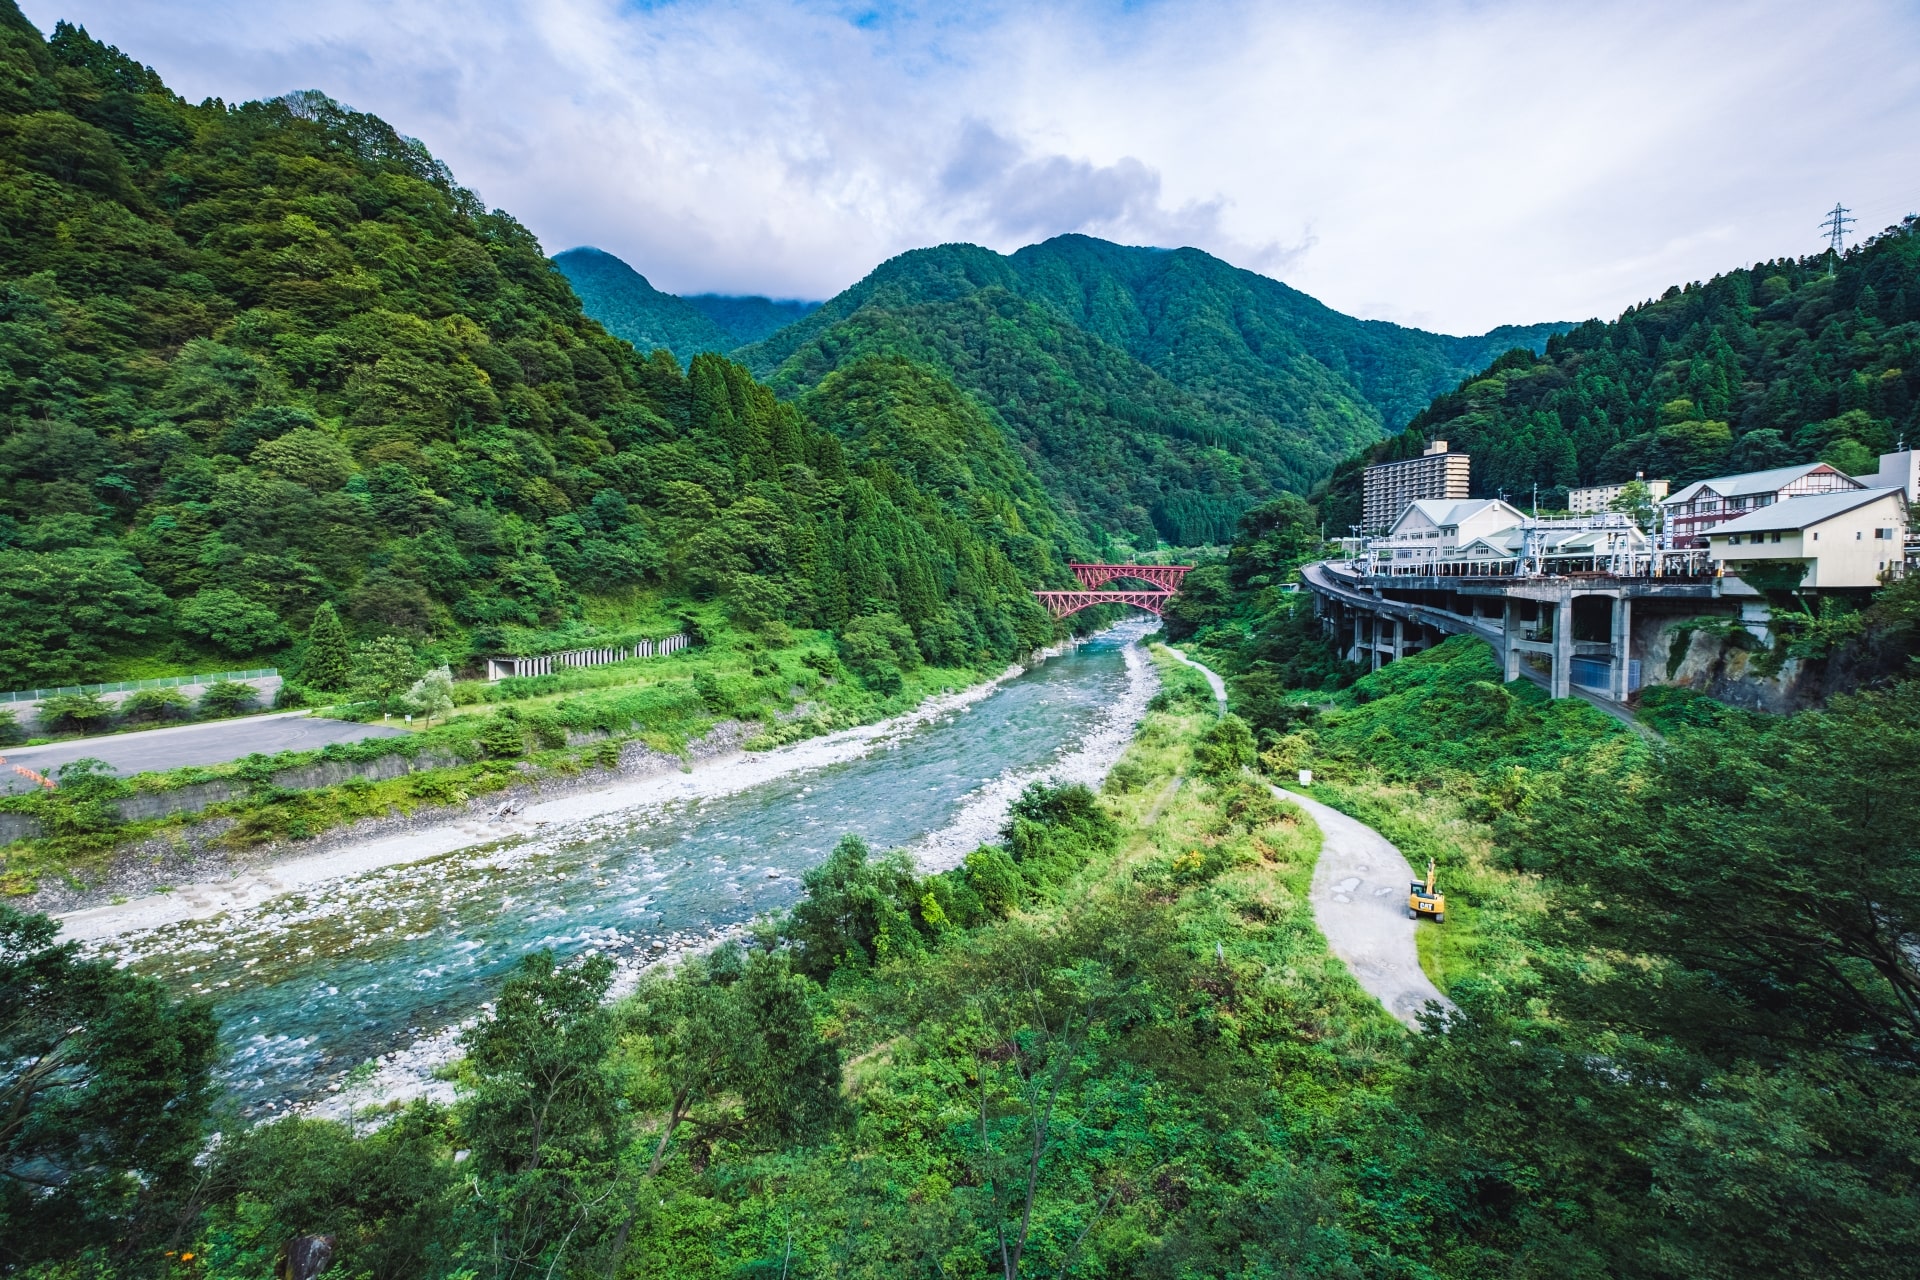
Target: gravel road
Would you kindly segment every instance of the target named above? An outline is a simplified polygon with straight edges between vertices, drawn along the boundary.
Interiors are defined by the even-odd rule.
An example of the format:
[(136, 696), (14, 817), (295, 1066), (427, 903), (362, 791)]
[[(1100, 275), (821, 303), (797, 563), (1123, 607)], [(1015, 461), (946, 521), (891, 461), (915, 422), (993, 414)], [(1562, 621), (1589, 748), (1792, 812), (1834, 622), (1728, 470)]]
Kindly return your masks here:
[(1420, 968), (1415, 943), (1416, 922), (1405, 915), (1407, 891), (1414, 874), (1400, 852), (1375, 830), (1308, 796), (1274, 787), (1274, 795), (1302, 807), (1319, 825), (1323, 834), (1322, 850), (1315, 868), (1310, 894), (1313, 913), (1331, 951), (1344, 962), (1358, 982), (1397, 1018), (1410, 1026), (1429, 1001), (1453, 1008)]
[[(295, 711), (80, 739), (27, 748), (0, 748), (7, 766), (19, 764), (49, 775), (62, 764), (88, 756), (106, 761), (121, 775), (227, 762), (255, 753), (271, 754), (283, 751), (316, 749), (332, 743), (403, 734), (404, 730), (381, 724), (365, 724), (311, 717), (305, 712)], [(0, 793), (27, 789), (33, 784), (0, 765)]]

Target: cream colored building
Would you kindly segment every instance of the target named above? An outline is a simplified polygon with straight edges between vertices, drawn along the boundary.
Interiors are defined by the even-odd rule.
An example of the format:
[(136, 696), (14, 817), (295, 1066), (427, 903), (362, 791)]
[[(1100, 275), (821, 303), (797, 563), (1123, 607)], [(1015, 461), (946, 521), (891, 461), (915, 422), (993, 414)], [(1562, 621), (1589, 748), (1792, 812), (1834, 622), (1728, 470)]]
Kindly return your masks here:
[(1788, 498), (1713, 527), (1708, 535), (1709, 555), (1730, 576), (1737, 576), (1742, 561), (1801, 561), (1807, 568), (1798, 585), (1810, 589), (1871, 588), (1902, 572), (1908, 516), (1905, 490), (1897, 487), (1838, 491)]
[[(1568, 494), (1568, 510), (1575, 515), (1604, 513), (1611, 510), (1611, 505), (1631, 481), (1571, 489)], [(1663, 479), (1641, 481), (1646, 487), (1650, 502), (1657, 504), (1666, 498), (1670, 491), (1670, 481)]]

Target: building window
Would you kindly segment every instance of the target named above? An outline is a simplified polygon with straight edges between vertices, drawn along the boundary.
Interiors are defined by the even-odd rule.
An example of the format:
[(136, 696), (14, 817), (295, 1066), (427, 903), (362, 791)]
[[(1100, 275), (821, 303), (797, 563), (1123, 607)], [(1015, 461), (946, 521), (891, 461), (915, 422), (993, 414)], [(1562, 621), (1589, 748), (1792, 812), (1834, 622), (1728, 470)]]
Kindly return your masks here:
[(1779, 531), (1774, 531), (1771, 536), (1771, 541), (1774, 543), (1780, 543), (1782, 540), (1782, 533)]
[(1727, 541), (1729, 546), (1736, 546), (1741, 544), (1741, 535), (1729, 535)]

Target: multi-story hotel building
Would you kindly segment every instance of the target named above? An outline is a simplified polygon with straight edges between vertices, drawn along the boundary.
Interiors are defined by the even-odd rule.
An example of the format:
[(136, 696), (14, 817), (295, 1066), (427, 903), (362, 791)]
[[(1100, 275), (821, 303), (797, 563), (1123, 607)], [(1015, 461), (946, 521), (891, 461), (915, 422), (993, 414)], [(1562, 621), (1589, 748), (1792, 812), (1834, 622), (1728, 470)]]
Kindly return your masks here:
[(1367, 467), (1363, 479), (1363, 532), (1384, 532), (1417, 500), (1465, 500), (1469, 493), (1470, 455), (1448, 451), (1447, 441), (1433, 441), (1419, 457)]

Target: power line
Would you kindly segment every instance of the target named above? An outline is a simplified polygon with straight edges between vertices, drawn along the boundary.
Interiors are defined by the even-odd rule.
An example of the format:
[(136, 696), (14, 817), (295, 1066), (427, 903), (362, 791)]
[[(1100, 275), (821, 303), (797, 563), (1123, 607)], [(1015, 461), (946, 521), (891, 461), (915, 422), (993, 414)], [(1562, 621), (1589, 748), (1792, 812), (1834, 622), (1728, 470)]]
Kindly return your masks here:
[(1856, 220), (1848, 216), (1849, 210), (1837, 202), (1834, 208), (1828, 213), (1827, 218), (1821, 225), (1821, 229), (1827, 233), (1830, 243), (1830, 250), (1837, 255), (1843, 251), (1847, 227), (1853, 224)]

